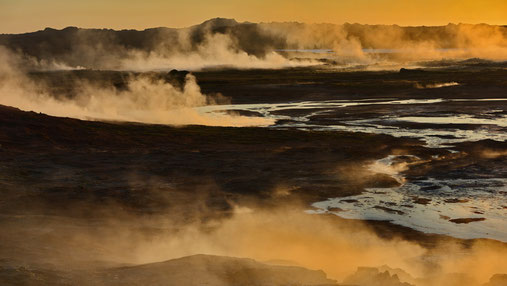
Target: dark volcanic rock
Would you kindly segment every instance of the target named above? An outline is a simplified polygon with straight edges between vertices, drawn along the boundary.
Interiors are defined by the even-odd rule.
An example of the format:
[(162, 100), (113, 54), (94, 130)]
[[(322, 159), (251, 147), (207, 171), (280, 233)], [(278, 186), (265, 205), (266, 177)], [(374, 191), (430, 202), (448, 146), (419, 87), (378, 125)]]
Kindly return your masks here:
[(403, 74), (418, 74), (423, 73), (426, 71), (419, 69), (411, 69), (401, 68), (399, 72)]
[(167, 73), (165, 80), (172, 85), (182, 90), (186, 82), (186, 76), (190, 73), (187, 71), (179, 71), (174, 69)]
[(345, 285), (370, 286), (413, 286), (412, 284), (401, 282), (397, 274), (391, 275), (388, 271), (380, 272), (377, 268), (363, 267), (359, 267), (355, 273), (344, 280)]
[(345, 200), (340, 200), (340, 202), (351, 203), (357, 203), (358, 201), (359, 200), (351, 199), (343, 199)]
[(448, 221), (458, 224), (467, 224), (471, 222), (475, 222), (487, 220), (484, 218), (458, 218), (456, 219), (452, 219)]
[(413, 202), (419, 204), (426, 205), (431, 202), (431, 199), (418, 197), (414, 197), (413, 200)]

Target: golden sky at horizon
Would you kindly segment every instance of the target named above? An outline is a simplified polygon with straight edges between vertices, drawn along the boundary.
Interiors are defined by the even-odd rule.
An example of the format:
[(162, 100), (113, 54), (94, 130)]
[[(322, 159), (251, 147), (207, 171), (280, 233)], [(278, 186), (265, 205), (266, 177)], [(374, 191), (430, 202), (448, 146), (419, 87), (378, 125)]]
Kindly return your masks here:
[(181, 0), (177, 1), (169, 0), (85, 0), (0, 0), (0, 33), (17, 33), (33, 31), (51, 27), (59, 29), (68, 26), (76, 26), (86, 28), (140, 29), (152, 27), (182, 27), (194, 25), (214, 17), (234, 18), (239, 21), (261, 22), (282, 21), (294, 21), (312, 23), (333, 23), (340, 24), (345, 22), (369, 24), (430, 25), (444, 25), (448, 23), (483, 23), (507, 25), (507, 0), (314, 0), (310, 1), (306, 0)]

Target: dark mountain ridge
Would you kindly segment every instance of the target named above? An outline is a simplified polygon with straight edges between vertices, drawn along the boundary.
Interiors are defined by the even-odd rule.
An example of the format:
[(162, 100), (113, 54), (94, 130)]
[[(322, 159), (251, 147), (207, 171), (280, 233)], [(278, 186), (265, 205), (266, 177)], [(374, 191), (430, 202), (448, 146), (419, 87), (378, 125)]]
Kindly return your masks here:
[(342, 25), (326, 24), (280, 23), (240, 23), (232, 19), (215, 18), (194, 26), (178, 29), (162, 27), (138, 30), (86, 29), (74, 27), (69, 27), (59, 30), (48, 28), (35, 32), (20, 34), (0, 34), (0, 46), (4, 46), (8, 49), (39, 60), (60, 62), (73, 66), (81, 66), (91, 68), (98, 67), (110, 57), (124, 58), (136, 53), (146, 55), (156, 54), (164, 57), (176, 54), (185, 54), (201, 51), (205, 48), (215, 47), (217, 43), (212, 41), (213, 37), (223, 37), (218, 40), (224, 42), (231, 52), (242, 52), (260, 58), (273, 51), (287, 49), (326, 49), (358, 45), (364, 49), (397, 49), (420, 44), (437, 49), (450, 49), (475, 47), (485, 39), (496, 39), (492, 45), (505, 48), (507, 44), (507, 27), (482, 24), (473, 25), (465, 24), (449, 24), (445, 26), (432, 26), (404, 27), (396, 25), (367, 25), (346, 23)]

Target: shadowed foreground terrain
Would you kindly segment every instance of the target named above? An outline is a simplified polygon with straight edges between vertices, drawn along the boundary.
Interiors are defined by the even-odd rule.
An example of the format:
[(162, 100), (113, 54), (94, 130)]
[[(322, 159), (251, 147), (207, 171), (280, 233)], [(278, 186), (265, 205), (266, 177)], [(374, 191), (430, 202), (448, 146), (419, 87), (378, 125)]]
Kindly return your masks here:
[(196, 255), (162, 262), (137, 266), (112, 268), (106, 270), (94, 271), (89, 273), (77, 272), (64, 273), (56, 271), (25, 268), (15, 268), (3, 267), (0, 271), (0, 282), (10, 285), (190, 285), (210, 285), (214, 286), (229, 285), (335, 285), (335, 281), (327, 279), (325, 274), (321, 271), (315, 271), (307, 270), (301, 267), (289, 266), (279, 266), (260, 263), (250, 259), (246, 259), (200, 255)]
[[(328, 198), (359, 194), (367, 187), (389, 187), (399, 184), (391, 176), (365, 171), (358, 162), (369, 162), (396, 152), (403, 152), (429, 158), (433, 153), (416, 140), (360, 133), (208, 127), (197, 126), (175, 127), (129, 123), (106, 123), (54, 117), (0, 106), (1, 197), (2, 245), (0, 252), (3, 263), (0, 280), (15, 285), (101, 285), (146, 285), (147, 281), (152, 285), (200, 285), (200, 280), (215, 285), (318, 285), (333, 284), (323, 273), (292, 267), (270, 266), (249, 260), (197, 256), (159, 263), (118, 268), (121, 261), (131, 261), (129, 265), (140, 264), (117, 253), (125, 250), (122, 240), (154, 240), (168, 232), (176, 233), (187, 225), (196, 225), (205, 232), (213, 230), (216, 223), (233, 216), (240, 208), (273, 209), (288, 207), (302, 213), (309, 203)], [(365, 226), (382, 239), (404, 238), (431, 249), (443, 241), (454, 241), (467, 247), (475, 243), (422, 233), (383, 222), (372, 222)], [(458, 149), (468, 152), (468, 159), (450, 157), (438, 163), (438, 170), (474, 167), (476, 171), (500, 160), (481, 157), (482, 145), (497, 148), (493, 142), (459, 144)], [(346, 280), (351, 285), (403, 285), (392, 270), (386, 273), (363, 269)], [(350, 224), (348, 232), (355, 233), (354, 225), (334, 216), (329, 218), (331, 223)], [(430, 166), (412, 172), (428, 173), (434, 169)], [(378, 280), (386, 284), (368, 284)], [(365, 140), (369, 141), (369, 148), (364, 148)], [(357, 174), (345, 170), (356, 170)]]

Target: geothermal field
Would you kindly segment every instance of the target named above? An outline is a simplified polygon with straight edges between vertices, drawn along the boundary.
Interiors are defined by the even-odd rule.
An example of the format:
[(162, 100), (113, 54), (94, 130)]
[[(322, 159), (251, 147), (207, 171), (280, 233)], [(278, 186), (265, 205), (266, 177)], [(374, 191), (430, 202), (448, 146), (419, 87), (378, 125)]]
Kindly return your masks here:
[(418, 26), (339, 24), (307, 24), (292, 22), (254, 23), (218, 18), (185, 28), (155, 28), (143, 30), (90, 29), (71, 27), (18, 34), (0, 34), (0, 285), (151, 285), (272, 286), (276, 285), (437, 286), (507, 286), (507, 26), (480, 24), (450, 24), (443, 26)]

